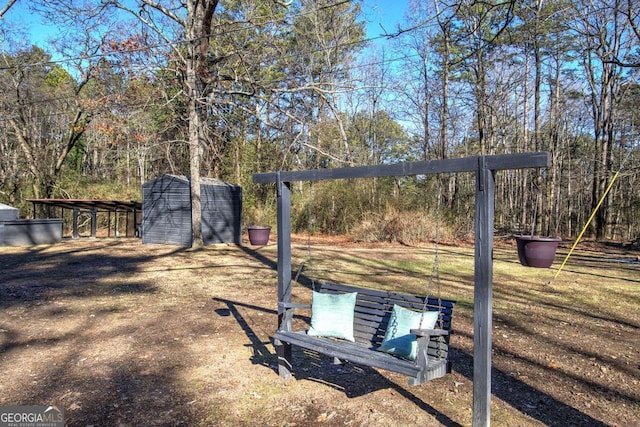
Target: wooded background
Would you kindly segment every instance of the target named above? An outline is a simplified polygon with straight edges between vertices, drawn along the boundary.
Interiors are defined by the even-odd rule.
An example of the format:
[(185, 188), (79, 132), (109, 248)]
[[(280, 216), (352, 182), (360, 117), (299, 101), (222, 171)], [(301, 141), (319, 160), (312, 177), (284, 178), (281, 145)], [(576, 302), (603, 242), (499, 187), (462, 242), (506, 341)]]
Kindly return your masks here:
[[(27, 197), (140, 199), (141, 183), (165, 173), (191, 176), (196, 185), (202, 176), (217, 177), (244, 187), (244, 223), (274, 223), (275, 189), (252, 184), (253, 172), (339, 167), (543, 150), (551, 152), (552, 164), (548, 169), (500, 173), (497, 180), (496, 225), (500, 234), (519, 232), (575, 238), (619, 171), (587, 234), (597, 239), (637, 241), (640, 234), (640, 151), (639, 136), (640, 4), (637, 0), (472, 0), (413, 0), (400, 27), (380, 29), (380, 36), (367, 36), (364, 24), (372, 2), (329, 0), (247, 0), (239, 1), (156, 0), (30, 1), (27, 7), (59, 29), (48, 48), (29, 45), (20, 25), (12, 21), (13, 0), (1, 4), (0, 113), (0, 201), (28, 211)], [(467, 236), (473, 226), (474, 175), (461, 175), (432, 178), (381, 179), (296, 186), (294, 190), (294, 221), (298, 230), (359, 234), (362, 239), (415, 240), (434, 237), (436, 207), (440, 204), (441, 228), (453, 238)], [(194, 224), (199, 224), (199, 186), (193, 186)]]

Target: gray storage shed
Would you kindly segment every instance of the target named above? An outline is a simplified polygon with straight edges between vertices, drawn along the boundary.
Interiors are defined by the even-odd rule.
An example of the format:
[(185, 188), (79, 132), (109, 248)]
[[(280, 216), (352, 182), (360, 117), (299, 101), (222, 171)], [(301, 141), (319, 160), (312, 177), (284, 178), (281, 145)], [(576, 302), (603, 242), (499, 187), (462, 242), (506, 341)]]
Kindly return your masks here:
[(19, 209), (0, 203), (0, 246), (13, 246), (26, 245), (49, 244), (60, 242), (62, 238), (62, 226), (63, 220), (54, 218), (42, 219), (19, 219)]
[[(167, 174), (142, 184), (142, 240), (143, 244), (151, 243), (172, 244), (183, 246), (191, 246), (192, 240), (190, 181), (187, 177)], [(201, 178), (202, 233), (205, 245), (216, 243), (241, 243), (242, 229), (242, 187), (216, 179)]]
[(17, 220), (19, 217), (19, 211), (17, 208), (0, 203), (0, 222), (6, 221)]

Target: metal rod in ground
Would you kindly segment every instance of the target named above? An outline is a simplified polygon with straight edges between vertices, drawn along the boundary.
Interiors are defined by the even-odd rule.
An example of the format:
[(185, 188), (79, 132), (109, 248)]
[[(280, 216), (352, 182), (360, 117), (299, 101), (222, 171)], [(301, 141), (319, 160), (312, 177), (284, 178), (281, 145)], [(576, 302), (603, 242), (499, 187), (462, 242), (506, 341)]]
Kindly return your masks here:
[(593, 210), (589, 218), (585, 224), (579, 235), (564, 259), (557, 271), (553, 277), (547, 284), (551, 284), (558, 276), (581, 239), (587, 228), (595, 216), (596, 213), (615, 182), (620, 172), (621, 171), (617, 171), (613, 177), (599, 201), (595, 208)]

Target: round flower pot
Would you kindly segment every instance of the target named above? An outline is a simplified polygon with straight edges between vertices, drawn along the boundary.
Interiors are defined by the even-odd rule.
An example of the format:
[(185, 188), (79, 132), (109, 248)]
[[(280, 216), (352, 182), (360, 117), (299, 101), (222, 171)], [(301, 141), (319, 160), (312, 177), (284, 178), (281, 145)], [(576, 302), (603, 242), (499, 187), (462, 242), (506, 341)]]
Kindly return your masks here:
[(269, 239), (271, 228), (270, 226), (248, 226), (247, 228), (249, 240), (252, 245), (268, 245)]
[(517, 242), (518, 254), (520, 263), (524, 266), (542, 268), (547, 268), (551, 266), (555, 258), (557, 248), (562, 239), (559, 237), (545, 237), (526, 235), (513, 235)]

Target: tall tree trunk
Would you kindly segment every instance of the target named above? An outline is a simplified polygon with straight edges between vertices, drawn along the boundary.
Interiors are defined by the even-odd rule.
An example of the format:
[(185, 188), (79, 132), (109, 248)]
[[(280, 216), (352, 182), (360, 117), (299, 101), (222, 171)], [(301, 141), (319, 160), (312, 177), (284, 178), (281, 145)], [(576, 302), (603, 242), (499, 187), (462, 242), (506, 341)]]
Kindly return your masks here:
[(441, 157), (442, 159), (446, 159), (448, 156), (448, 146), (449, 106), (449, 90), (450, 68), (450, 52), (451, 48), (450, 43), (450, 36), (449, 25), (441, 23), (440, 25), (443, 33), (443, 58), (444, 58), (442, 70), (442, 102), (440, 118)]
[(200, 102), (192, 97), (189, 101), (189, 154), (190, 176), (191, 202), (192, 232), (192, 247), (196, 248), (203, 246), (202, 227), (202, 215), (200, 175), (200, 163), (202, 152), (201, 145), (203, 141), (201, 132), (203, 127), (202, 119), (200, 109), (203, 107), (196, 105)]
[[(523, 92), (523, 104), (522, 125), (523, 139), (522, 146), (523, 152), (530, 151), (529, 138), (529, 78), (530, 70), (529, 47), (528, 42), (525, 46), (524, 54), (525, 66)], [(527, 214), (530, 210), (528, 207), (530, 194), (528, 190), (530, 173), (529, 171), (522, 171), (522, 183), (520, 189), (519, 188), (522, 209), (521, 213), (520, 226), (525, 227), (528, 221)]]
[(430, 112), (430, 99), (431, 99), (429, 87), (429, 79), (427, 66), (425, 62), (420, 65), (422, 66), (423, 92), (423, 124), (422, 122), (423, 130), (423, 160), (428, 160), (428, 148), (430, 145), (431, 140), (430, 129), (430, 122), (429, 118)]
[(209, 44), (212, 21), (218, 0), (209, 1), (203, 0), (188, 0), (187, 5), (187, 15), (185, 25), (185, 34), (187, 41), (187, 54), (185, 68), (185, 84), (188, 95), (189, 121), (189, 149), (192, 225), (192, 247), (197, 248), (203, 245), (202, 227), (201, 180), (201, 168), (202, 148), (206, 142), (207, 126), (207, 109), (205, 103), (207, 96), (207, 91), (205, 82)]
[(476, 97), (476, 115), (479, 147), (481, 155), (493, 154), (488, 146), (487, 132), (486, 95), (486, 90), (485, 81), (483, 49), (479, 47), (475, 54), (477, 62), (475, 68), (475, 76), (476, 80), (474, 89)]
[[(599, 95), (592, 96), (594, 120), (595, 145), (594, 156), (594, 169), (591, 208), (595, 209), (605, 192), (611, 177), (610, 173), (613, 167), (614, 127), (615, 94), (619, 89), (619, 74), (613, 64), (605, 64), (603, 60), (603, 66), (599, 86)], [(596, 240), (601, 240), (607, 236), (607, 226), (611, 218), (611, 195), (604, 199), (602, 204), (595, 214), (593, 228)]]
[[(539, 28), (540, 20), (540, 14), (542, 6), (542, 0), (537, 0), (534, 24), (533, 46), (534, 60), (534, 147), (534, 151), (540, 151), (542, 144), (540, 133), (541, 129), (541, 86), (542, 60), (540, 42), (540, 32)], [(533, 226), (542, 233), (543, 224), (548, 223), (548, 217), (544, 218), (546, 213), (543, 208), (547, 194), (546, 191), (541, 194), (545, 197), (537, 197), (536, 200), (537, 205), (535, 209), (538, 213), (542, 213), (534, 219), (537, 223)]]

